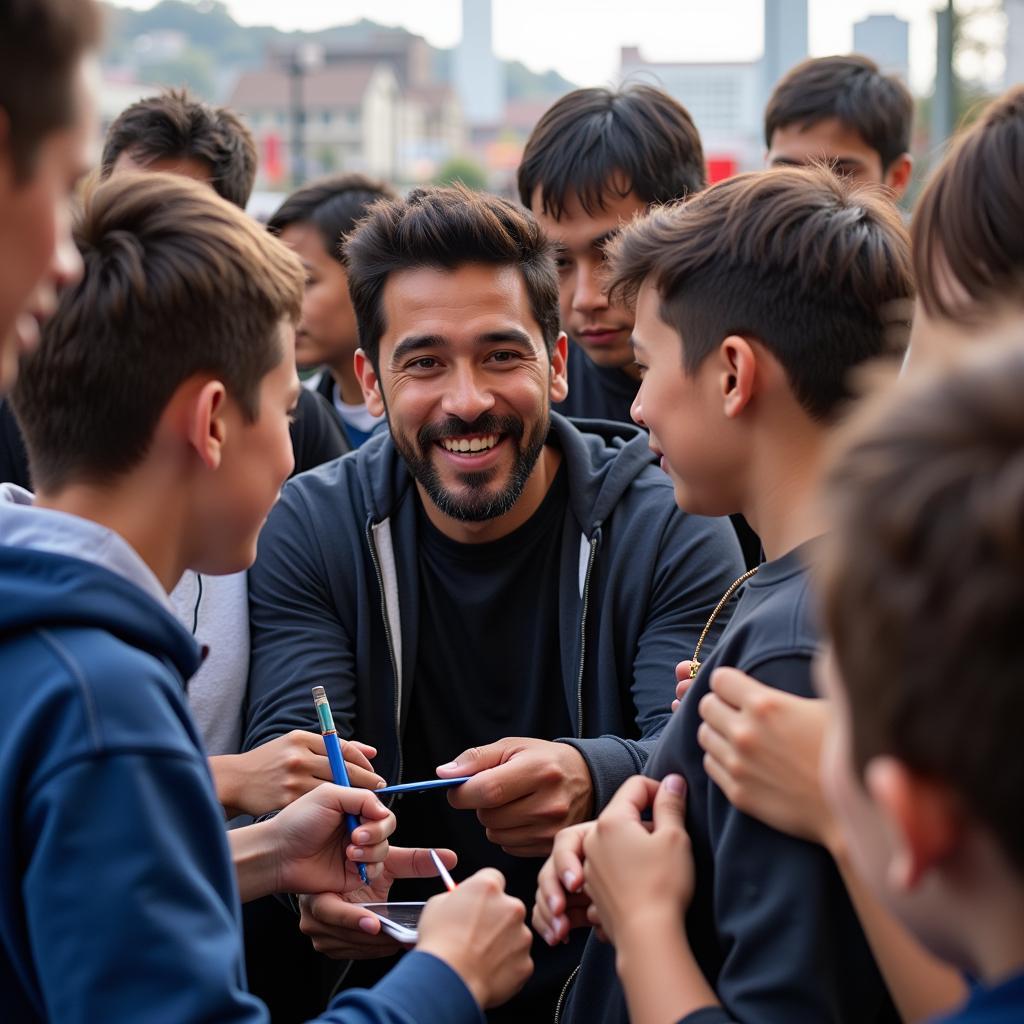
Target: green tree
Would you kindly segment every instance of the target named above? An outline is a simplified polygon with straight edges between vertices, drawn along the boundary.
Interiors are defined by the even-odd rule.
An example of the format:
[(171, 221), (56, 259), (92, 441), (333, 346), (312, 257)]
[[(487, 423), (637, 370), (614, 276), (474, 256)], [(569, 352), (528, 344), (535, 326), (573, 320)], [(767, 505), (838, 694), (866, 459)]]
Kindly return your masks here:
[(468, 188), (475, 190), (481, 190), (487, 187), (487, 174), (483, 167), (473, 159), (463, 155), (451, 158), (442, 165), (434, 179), (434, 184), (441, 185), (450, 185), (456, 182), (460, 182)]

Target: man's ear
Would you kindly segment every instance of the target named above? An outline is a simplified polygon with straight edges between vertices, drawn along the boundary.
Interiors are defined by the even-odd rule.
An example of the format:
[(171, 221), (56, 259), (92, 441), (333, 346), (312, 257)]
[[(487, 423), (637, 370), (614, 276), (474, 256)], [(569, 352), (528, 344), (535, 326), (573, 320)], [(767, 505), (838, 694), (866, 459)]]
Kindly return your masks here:
[(188, 441), (201, 461), (208, 469), (215, 470), (220, 466), (223, 456), (223, 449), (228, 437), (228, 426), (226, 420), (227, 393), (224, 384), (218, 380), (209, 380), (204, 383), (188, 402), (186, 426)]
[(354, 369), (361, 386), (367, 409), (373, 416), (378, 417), (386, 412), (379, 379), (371, 361), (362, 348), (358, 348), (354, 354)]
[(550, 360), (550, 402), (557, 403), (563, 401), (568, 394), (567, 365), (567, 352), (568, 340), (565, 332), (560, 332), (553, 348)]
[(888, 881), (895, 891), (909, 891), (915, 888), (931, 870), (939, 867), (955, 853), (963, 832), (963, 823), (957, 800), (948, 787), (914, 773), (902, 762), (892, 757), (885, 756), (872, 759), (866, 766), (864, 777), (866, 789), (888, 823), (894, 837), (895, 847), (888, 869)]
[(903, 153), (892, 162), (887, 169), (884, 176), (884, 184), (893, 190), (897, 199), (902, 198), (907, 189), (911, 178), (913, 166), (913, 157), (908, 153)]
[(754, 394), (756, 386), (758, 363), (756, 351), (747, 339), (738, 335), (730, 335), (721, 342), (716, 355), (719, 367), (718, 376), (723, 404), (723, 412), (727, 418), (735, 418), (746, 408)]

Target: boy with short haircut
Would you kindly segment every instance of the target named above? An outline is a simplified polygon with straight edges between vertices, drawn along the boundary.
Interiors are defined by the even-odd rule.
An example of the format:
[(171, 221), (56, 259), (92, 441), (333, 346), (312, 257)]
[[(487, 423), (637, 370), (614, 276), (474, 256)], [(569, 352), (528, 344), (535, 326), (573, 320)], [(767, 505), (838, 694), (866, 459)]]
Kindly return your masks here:
[(908, 187), (913, 162), (909, 153), (913, 115), (913, 97), (896, 75), (885, 75), (872, 60), (858, 54), (808, 59), (792, 68), (776, 86), (765, 109), (764, 128), (768, 167), (797, 166), (824, 159), (839, 173), (859, 182), (884, 184), (898, 199)]
[[(616, 953), (590, 940), (565, 1019), (613, 1022), (632, 1020), (736, 1021), (767, 1024), (807, 1020), (865, 1022), (896, 1018), (834, 863), (822, 847), (792, 838), (736, 811), (702, 770), (698, 707), (716, 665), (756, 668), (760, 678), (785, 691), (810, 695), (810, 661), (817, 645), (805, 569), (827, 524), (815, 514), (814, 499), (832, 426), (850, 394), (850, 375), (856, 368), (891, 351), (891, 308), (913, 292), (908, 242), (894, 207), (879, 196), (851, 186), (822, 167), (743, 175), (715, 186), (681, 206), (656, 211), (625, 230), (611, 249), (612, 293), (635, 299), (634, 349), (644, 374), (634, 411), (673, 482), (679, 507), (708, 516), (740, 510), (763, 540), (767, 561), (746, 582), (729, 623), (712, 649), (694, 649), (695, 683), (662, 735), (645, 771), (650, 780), (629, 780), (599, 820), (565, 832), (541, 875), (534, 922), (550, 942), (558, 942), (580, 918), (579, 893), (584, 880)], [(651, 835), (639, 824), (658, 787), (649, 781), (680, 775), (687, 783), (686, 829), (692, 843), (695, 875), (685, 887), (677, 881), (688, 860), (679, 842), (666, 846), (657, 806)], [(664, 889), (666, 863), (671, 864), (672, 889)], [(615, 953), (626, 997), (614, 979)]]
[(574, 344), (570, 346), (568, 397), (554, 407), (563, 415), (631, 423), (629, 413), (639, 380), (629, 342), (633, 321), (632, 311), (609, 301), (604, 278), (605, 246), (625, 223), (654, 204), (672, 202), (704, 187), (706, 180), (701, 140), (689, 112), (667, 93), (653, 86), (632, 84), (616, 91), (603, 88), (578, 89), (557, 100), (538, 121), (526, 145), (517, 178), (520, 201), (531, 211), (556, 247), (562, 327)]
[[(35, 354), (25, 362), (15, 394), (39, 490), (34, 502), (0, 504), (0, 717), (0, 821), (6, 841), (0, 857), (0, 984), (12, 1019), (141, 1020), (265, 1021), (265, 1009), (246, 991), (237, 902), (273, 892), (357, 888), (356, 860), (376, 876), (387, 851), (395, 817), (368, 791), (323, 785), (269, 821), (225, 834), (202, 747), (184, 699), (184, 685), (201, 660), (199, 647), (172, 615), (166, 594), (187, 567), (211, 573), (238, 572), (252, 561), (260, 528), (292, 465), (287, 418), (298, 396), (293, 334), (302, 294), (302, 269), (288, 249), (206, 188), (165, 175), (130, 176), (102, 185), (91, 199), (77, 237), (85, 266), (82, 282), (67, 291)], [(480, 1020), (479, 1006), (512, 993), (529, 973), (521, 905), (501, 894), (500, 875), (468, 880), (464, 906), (437, 905), (423, 914), (421, 955), (372, 992), (343, 995), (322, 1018), (334, 1022)], [(468, 942), (465, 921), (494, 914), (496, 925)], [(345, 811), (362, 817), (351, 838), (342, 829)]]
[(375, 417), (368, 411), (352, 361), (359, 344), (356, 319), (349, 294), (342, 254), (342, 242), (376, 200), (396, 198), (393, 188), (359, 174), (346, 174), (316, 181), (292, 193), (271, 217), (266, 226), (298, 254), (307, 272), (302, 314), (296, 336), (296, 358), (300, 369), (320, 367), (320, 372), (304, 383), (314, 389), (334, 408), (351, 449), (359, 448), (384, 422), (384, 417)]
[(977, 981), (964, 1007), (944, 1019), (949, 1023), (1006, 1024), (1024, 1019), (1024, 827), (1019, 805), (1024, 773), (1019, 741), (1024, 713), (1024, 648), (1020, 640), (1020, 611), (1024, 601), (1024, 334), (1020, 320), (1010, 345), (972, 354), (952, 372), (894, 389), (852, 429), (827, 481), (827, 508), (835, 528), (823, 556), (824, 626), (832, 646), (820, 677), (832, 709), (822, 759), (822, 779), (860, 871), (883, 902), (933, 951)]

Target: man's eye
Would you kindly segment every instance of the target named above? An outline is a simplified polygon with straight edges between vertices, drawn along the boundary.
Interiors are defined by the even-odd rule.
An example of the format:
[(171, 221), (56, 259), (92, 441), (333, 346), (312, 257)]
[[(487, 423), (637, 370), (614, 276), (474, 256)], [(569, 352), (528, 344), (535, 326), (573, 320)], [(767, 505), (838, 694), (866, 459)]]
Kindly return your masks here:
[(422, 357), (415, 360), (410, 364), (411, 368), (425, 370), (432, 369), (437, 366), (437, 361), (432, 357)]
[(491, 358), (494, 361), (501, 363), (506, 363), (510, 362), (516, 358), (516, 353), (509, 351), (500, 351), (492, 353)]
[(642, 378), (646, 373), (647, 369), (646, 365), (641, 363), (637, 361), (634, 361), (634, 365), (637, 369), (641, 377)]

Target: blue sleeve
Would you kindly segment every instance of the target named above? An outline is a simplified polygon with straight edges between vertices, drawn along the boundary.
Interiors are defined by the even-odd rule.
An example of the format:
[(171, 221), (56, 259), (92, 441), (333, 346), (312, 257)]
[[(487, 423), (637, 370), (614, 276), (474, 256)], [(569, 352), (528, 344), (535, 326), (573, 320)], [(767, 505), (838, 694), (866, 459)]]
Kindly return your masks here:
[[(728, 520), (691, 516), (674, 512), (668, 518), (652, 569), (630, 671), (630, 689), (639, 740), (606, 734), (592, 739), (565, 739), (584, 755), (594, 783), (595, 811), (601, 811), (627, 777), (641, 773), (664, 727), (671, 717), (671, 703), (675, 696), (675, 664), (692, 654), (699, 637), (721, 596), (744, 570), (736, 536)], [(708, 652), (727, 622), (731, 609), (725, 609), (715, 622), (705, 642)], [(620, 557), (629, 560), (636, 547), (624, 551)]]
[(205, 765), (200, 755), (125, 751), (83, 757), (39, 782), (27, 795), (20, 842), (27, 854), (22, 888), (28, 936), (48, 1019), (74, 1024), (144, 1020), (153, 1024), (211, 1020), (229, 1024), (266, 1021), (266, 1010), (246, 990), (234, 875), (220, 814), (214, 802)]
[[(341, 620), (327, 576), (326, 562), (313, 530), (302, 494), (290, 483), (271, 512), (259, 538), (257, 558), (249, 574), (250, 646), (250, 670), (243, 750), (249, 750), (294, 729), (317, 730), (311, 695), (313, 685), (324, 685), (341, 736), (351, 736), (356, 705), (354, 646)], [(355, 569), (341, 563), (345, 551), (340, 546), (331, 553), (344, 579)]]
[[(822, 846), (781, 833), (733, 807), (718, 786), (708, 783), (708, 827), (714, 865), (713, 886), (714, 917), (724, 958), (716, 983), (717, 995), (734, 1019), (749, 1024), (791, 1024), (795, 1021), (825, 1022), (875, 1020), (884, 1000), (884, 990), (842, 881), (830, 855)], [(792, 656), (743, 667), (766, 685), (808, 696), (810, 689), (810, 659), (806, 656)]]
[(413, 951), (404, 957), (372, 990), (348, 990), (333, 1001), (325, 1014), (317, 1019), (332, 1024), (483, 1024), (484, 1017), (462, 980), (447, 964), (432, 955)]

